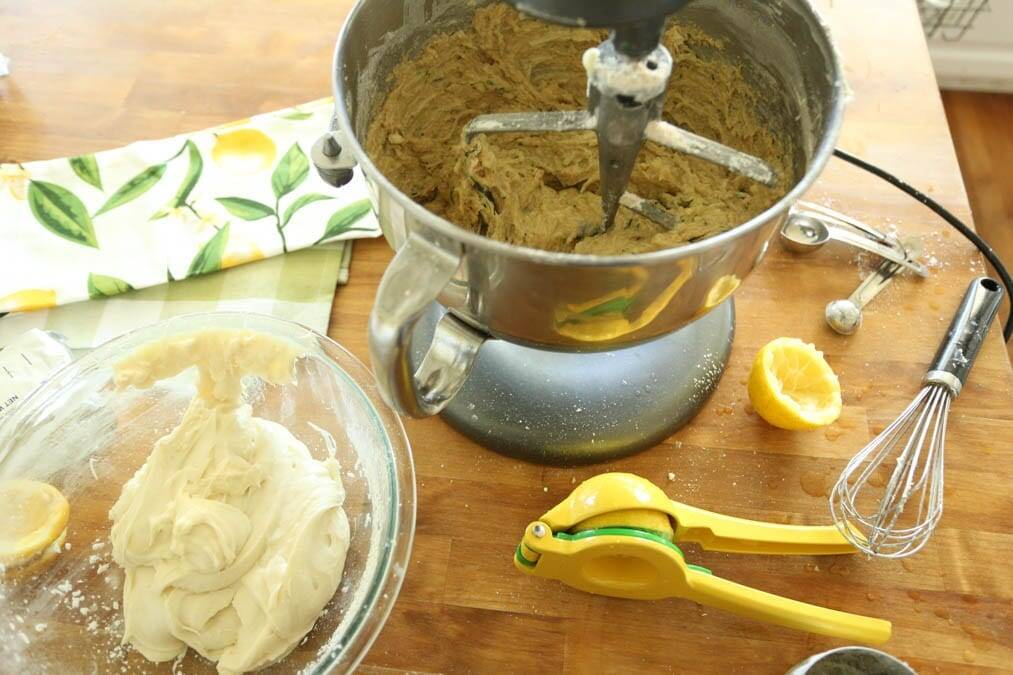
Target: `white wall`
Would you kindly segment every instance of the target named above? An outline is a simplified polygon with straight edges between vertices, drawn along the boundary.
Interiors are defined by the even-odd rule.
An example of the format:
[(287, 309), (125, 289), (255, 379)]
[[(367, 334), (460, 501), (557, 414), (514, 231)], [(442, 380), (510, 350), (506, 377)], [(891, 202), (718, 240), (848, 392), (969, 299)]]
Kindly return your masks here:
[(946, 41), (943, 37), (950, 29), (941, 29), (928, 43), (937, 77), (942, 88), (1005, 92), (1013, 92), (1013, 0), (991, 0), (988, 9), (979, 14), (972, 28), (958, 42)]

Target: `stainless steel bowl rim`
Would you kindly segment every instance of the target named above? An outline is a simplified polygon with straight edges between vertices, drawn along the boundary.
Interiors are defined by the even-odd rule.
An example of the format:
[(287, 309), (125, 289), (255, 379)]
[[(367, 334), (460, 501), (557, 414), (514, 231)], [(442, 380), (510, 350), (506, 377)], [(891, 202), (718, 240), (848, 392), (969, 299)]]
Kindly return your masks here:
[(718, 248), (728, 242), (761, 226), (776, 214), (785, 211), (810, 188), (832, 155), (842, 121), (845, 102), (843, 94), (843, 72), (831, 31), (810, 0), (805, 1), (816, 20), (821, 24), (829, 44), (829, 63), (833, 72), (835, 95), (825, 129), (808, 168), (799, 181), (777, 202), (747, 221), (724, 232), (697, 242), (646, 253), (619, 255), (597, 255), (555, 252), (510, 244), (474, 233), (430, 211), (401, 192), (374, 164), (358, 140), (345, 105), (346, 89), (343, 74), (342, 46), (351, 32), (358, 14), (368, 1), (358, 0), (344, 22), (336, 43), (332, 63), (332, 85), (335, 96), (335, 109), (339, 127), (346, 132), (345, 137), (361, 168), (390, 193), (403, 208), (442, 235), (487, 252), (555, 265), (566, 264), (606, 267), (662, 263)]

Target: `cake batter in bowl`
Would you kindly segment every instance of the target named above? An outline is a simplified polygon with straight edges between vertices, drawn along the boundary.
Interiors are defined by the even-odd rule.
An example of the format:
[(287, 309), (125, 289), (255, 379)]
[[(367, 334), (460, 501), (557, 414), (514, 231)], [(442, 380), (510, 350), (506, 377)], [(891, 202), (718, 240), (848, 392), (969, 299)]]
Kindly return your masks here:
[[(367, 369), (335, 342), (298, 325), (264, 316), (236, 313), (215, 313), (180, 317), (118, 337), (65, 368), (6, 417), (0, 429), (0, 480), (27, 479), (53, 484), (68, 500), (71, 509), (61, 552), (31, 574), (0, 575), (0, 639), (0, 672), (215, 672), (216, 664), (196, 654), (197, 647), (218, 660), (219, 673), (267, 667), (267, 671), (316, 673), (351, 670), (365, 654), (393, 606), (409, 559), (415, 514), (414, 473), (409, 445), (398, 418), (381, 402)], [(163, 508), (182, 483), (190, 493), (209, 475), (208, 466), (225, 478), (237, 457), (216, 457), (194, 451), (182, 462), (178, 456), (179, 434), (193, 429), (186, 416), (199, 415), (202, 431), (233, 422), (271, 431), (260, 455), (251, 454), (251, 465), (285, 462), (280, 447), (291, 453), (291, 476), (238, 471), (236, 484), (274, 486), (300, 492), (287, 499), (278, 494), (271, 511), (301, 510), (320, 527), (297, 527), (238, 502), (248, 513), (189, 498), (178, 507)], [(156, 624), (164, 606), (138, 608), (157, 596), (124, 593), (130, 568), (135, 579), (158, 573), (178, 576), (178, 587), (205, 583), (208, 569), (231, 569), (233, 540), (266, 525), (265, 548), (276, 563), (252, 567), (237, 584), (248, 588), (246, 607), (236, 602), (239, 617), (256, 619), (243, 635), (245, 660), (221, 647), (235, 638), (236, 621), (227, 611), (216, 625), (187, 612), (186, 600), (170, 612), (174, 635), (199, 625), (206, 634), (178, 643)], [(114, 510), (117, 499), (140, 490), (166, 493), (143, 504), (147, 514), (174, 516), (180, 546), (166, 545), (158, 554), (169, 562), (145, 568), (149, 534), (131, 522), (129, 537), (111, 535), (115, 519), (125, 522), (126, 503)], [(169, 659), (155, 664), (137, 650), (138, 633), (159, 638), (141, 652)], [(208, 413), (210, 399), (224, 404), (227, 410)], [(201, 380), (191, 362), (214, 376)], [(292, 590), (290, 603), (278, 594), (278, 587)], [(176, 439), (163, 443), (161, 458), (153, 450), (160, 439)], [(208, 381), (227, 384), (224, 389), (207, 388)], [(241, 382), (239, 390), (228, 391), (228, 383)], [(148, 462), (139, 480), (130, 480)]]

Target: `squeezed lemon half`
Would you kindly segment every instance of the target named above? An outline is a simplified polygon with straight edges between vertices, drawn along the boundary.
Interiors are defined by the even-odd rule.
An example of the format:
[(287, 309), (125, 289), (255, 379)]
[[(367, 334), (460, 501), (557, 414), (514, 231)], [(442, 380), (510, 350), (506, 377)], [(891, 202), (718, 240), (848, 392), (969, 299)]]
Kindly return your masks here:
[(815, 346), (798, 339), (782, 337), (774, 340), (763, 347), (756, 356), (748, 381), (748, 393), (752, 406), (761, 417), (773, 426), (790, 430), (807, 430), (829, 425), (838, 418), (842, 410), (841, 390), (837, 376)]
[(674, 538), (674, 530), (667, 514), (649, 509), (628, 509), (615, 511), (586, 519), (572, 528), (571, 532), (579, 532), (593, 529), (613, 527), (632, 528), (653, 531), (670, 539)]
[(14, 570), (49, 559), (58, 552), (65, 536), (69, 513), (69, 505), (65, 497), (53, 486), (38, 481), (17, 479), (0, 481), (0, 503), (3, 507), (0, 511), (0, 566)]

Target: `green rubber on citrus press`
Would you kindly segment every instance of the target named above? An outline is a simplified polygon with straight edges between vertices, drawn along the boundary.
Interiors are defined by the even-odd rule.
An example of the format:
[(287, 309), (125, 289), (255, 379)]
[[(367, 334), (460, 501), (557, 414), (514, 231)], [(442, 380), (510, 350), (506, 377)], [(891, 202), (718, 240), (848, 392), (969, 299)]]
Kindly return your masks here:
[[(575, 533), (554, 533), (555, 537), (563, 540), (570, 541), (582, 540), (596, 536), (629, 536), (647, 540), (666, 546), (678, 552), (681, 557), (685, 560), (685, 554), (677, 545), (658, 532), (633, 528), (612, 527), (588, 530)], [(521, 564), (527, 567), (535, 567), (538, 562), (527, 559), (523, 554), (519, 544), (515, 551), (515, 559)], [(687, 563), (688, 568), (706, 574), (712, 574), (711, 570), (701, 566)]]
[[(664, 545), (678, 552), (681, 558), (685, 559), (685, 554), (677, 545), (665, 536), (655, 531), (635, 528), (621, 527), (605, 527), (573, 533), (562, 532), (553, 534), (557, 538), (569, 541), (581, 540), (596, 536), (612, 535), (617, 536), (629, 536), (647, 540)], [(687, 563), (687, 567), (696, 571), (707, 574), (712, 574), (711, 570), (701, 566)]]
[(537, 561), (532, 561), (524, 557), (521, 549), (521, 545), (519, 543), (515, 552), (515, 557), (518, 562), (527, 567), (535, 567)]

